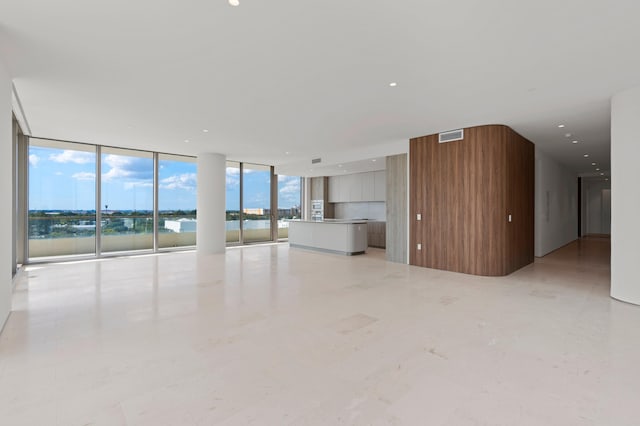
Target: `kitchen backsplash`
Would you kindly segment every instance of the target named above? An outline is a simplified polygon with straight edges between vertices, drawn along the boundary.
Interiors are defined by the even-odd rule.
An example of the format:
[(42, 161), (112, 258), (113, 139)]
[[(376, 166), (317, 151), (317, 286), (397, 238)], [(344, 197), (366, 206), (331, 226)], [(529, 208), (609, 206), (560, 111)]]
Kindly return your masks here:
[(348, 203), (335, 203), (335, 219), (368, 219), (382, 221), (386, 221), (386, 202), (350, 202)]

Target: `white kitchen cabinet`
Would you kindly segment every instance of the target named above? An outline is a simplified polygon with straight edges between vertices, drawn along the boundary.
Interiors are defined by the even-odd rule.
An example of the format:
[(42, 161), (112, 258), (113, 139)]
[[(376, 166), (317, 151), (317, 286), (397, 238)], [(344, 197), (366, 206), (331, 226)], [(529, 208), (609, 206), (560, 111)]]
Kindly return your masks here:
[(338, 191), (339, 186), (339, 182), (338, 178), (341, 176), (331, 176), (328, 180), (328, 201), (331, 203), (339, 202)]
[(386, 201), (386, 170), (381, 170), (383, 171), (378, 171), (374, 172), (374, 194), (373, 201)]
[(329, 202), (345, 202), (348, 197), (348, 188), (346, 187), (346, 183), (345, 176), (341, 175), (337, 176), (332, 176), (329, 181), (330, 189), (331, 191), (331, 186), (334, 186), (333, 198), (330, 198)]
[(345, 222), (313, 221), (289, 221), (289, 245), (292, 247), (298, 247), (348, 255), (364, 254), (368, 246), (367, 237), (368, 226), (366, 222), (352, 221)]
[(358, 202), (385, 201), (386, 195), (386, 171), (381, 171), (341, 175), (333, 176), (329, 178), (329, 202), (333, 203), (348, 202)]
[(361, 177), (362, 187), (362, 201), (373, 201), (375, 193), (374, 185), (375, 181), (374, 178), (375, 172), (370, 172), (366, 173), (362, 173), (358, 175)]
[(349, 202), (350, 191), (348, 179), (348, 175), (339, 175), (337, 176), (331, 176), (329, 179), (329, 202), (333, 203), (340, 202)]
[(343, 176), (348, 180), (346, 184), (348, 188), (348, 197), (347, 201), (352, 202), (358, 202), (362, 201), (362, 181), (361, 174), (351, 174)]

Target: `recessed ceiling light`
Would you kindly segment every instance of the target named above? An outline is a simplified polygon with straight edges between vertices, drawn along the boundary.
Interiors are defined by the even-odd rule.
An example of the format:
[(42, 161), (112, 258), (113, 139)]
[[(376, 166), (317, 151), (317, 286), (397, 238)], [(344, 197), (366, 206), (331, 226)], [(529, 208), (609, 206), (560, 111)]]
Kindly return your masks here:
[(592, 162), (592, 164), (594, 167), (597, 163), (596, 162)]
[(203, 133), (207, 133), (210, 131), (207, 129), (203, 129), (203, 131), (202, 129)]
[(377, 160), (376, 159), (372, 159), (372, 162), (376, 162)]
[(564, 124), (560, 124), (559, 123), (558, 128), (563, 128), (566, 126)]
[(189, 143), (190, 141), (187, 139), (184, 140), (185, 143)]
[(240, 2), (239, 0), (229, 0), (229, 4), (232, 6), (239, 6)]
[(338, 166), (339, 168), (343, 167), (342, 164), (339, 164)]
[(397, 82), (392, 82), (388, 85), (391, 87), (395, 87), (397, 86)]
[(584, 154), (584, 157), (587, 158), (589, 157), (589, 154)]
[(569, 138), (573, 135), (570, 133), (566, 133), (565, 136), (567, 138)]
[(604, 173), (600, 173), (601, 176), (604, 176)]
[(286, 154), (284, 155), (288, 155), (291, 153), (288, 151), (284, 153)]
[(596, 171), (600, 171), (600, 168), (596, 168)]
[(606, 178), (605, 177), (605, 181), (608, 181), (610, 179)]

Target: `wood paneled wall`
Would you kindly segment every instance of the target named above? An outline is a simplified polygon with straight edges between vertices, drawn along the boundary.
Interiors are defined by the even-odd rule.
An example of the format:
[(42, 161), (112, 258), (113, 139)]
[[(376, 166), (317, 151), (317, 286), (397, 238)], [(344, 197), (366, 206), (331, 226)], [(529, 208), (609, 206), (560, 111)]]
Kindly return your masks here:
[(329, 193), (328, 195), (329, 187), (329, 178), (325, 176), (323, 177), (312, 177), (310, 185), (310, 200), (323, 200), (324, 212), (324, 218), (335, 218), (335, 211), (334, 204), (329, 203)]
[(407, 154), (398, 154), (400, 155), (388, 156), (386, 161), (386, 260), (394, 262), (407, 263), (407, 196), (408, 192), (407, 181)]
[[(534, 243), (534, 145), (506, 126), (491, 125), (464, 129), (464, 140), (439, 144), (438, 134), (410, 139), (410, 264), (478, 275), (495, 276), (506, 275), (533, 261)], [(418, 213), (423, 217), (417, 221)]]

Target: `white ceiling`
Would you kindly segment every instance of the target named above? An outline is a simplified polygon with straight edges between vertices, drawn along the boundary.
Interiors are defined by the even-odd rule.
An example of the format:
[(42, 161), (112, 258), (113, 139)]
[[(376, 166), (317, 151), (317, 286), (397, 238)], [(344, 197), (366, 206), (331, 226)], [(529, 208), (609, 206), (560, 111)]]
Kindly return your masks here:
[(225, 153), (229, 159), (274, 164), (288, 173), (310, 174), (310, 158), (321, 157), (331, 165), (406, 151), (409, 138), (472, 125), (507, 124), (577, 173), (592, 172), (592, 160), (609, 169), (610, 95), (640, 84), (640, 25), (640, 3), (636, 0), (538, 0), (534, 1), (492, 0), (345, 0), (341, 1), (241, 0), (240, 7), (231, 7), (226, 0), (154, 1), (2, 0), (0, 7), (0, 56), (11, 72), (33, 135), (37, 136), (194, 155), (203, 152)]

